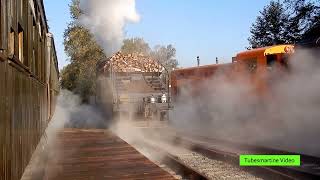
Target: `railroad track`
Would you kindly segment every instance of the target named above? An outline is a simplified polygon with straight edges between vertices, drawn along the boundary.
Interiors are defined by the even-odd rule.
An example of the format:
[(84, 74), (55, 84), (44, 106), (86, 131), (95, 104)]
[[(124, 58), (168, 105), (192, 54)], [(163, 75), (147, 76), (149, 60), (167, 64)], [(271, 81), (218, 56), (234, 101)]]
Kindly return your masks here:
[(163, 157), (162, 163), (166, 164), (167, 166), (175, 172), (180, 175), (185, 179), (196, 180), (204, 180), (209, 179), (207, 176), (189, 166), (180, 160), (179, 159), (179, 158), (167, 152), (164, 158)]
[(203, 137), (201, 141), (188, 138), (181, 136), (176, 136), (176, 141), (181, 143), (188, 144), (192, 150), (212, 159), (218, 159), (239, 166), (239, 156), (242, 154), (261, 154), (284, 155), (300, 155), (301, 159), (301, 166), (297, 167), (242, 167), (240, 168), (262, 178), (269, 179), (320, 179), (320, 158), (308, 155), (294, 153), (292, 152), (284, 151), (261, 147), (236, 143), (229, 142), (221, 140), (211, 138)]
[[(236, 166), (226, 163), (221, 161), (213, 160), (182, 146), (177, 146), (173, 144), (168, 141), (162, 141), (151, 136), (150, 135), (150, 139), (141, 138), (137, 141), (126, 141), (140, 152), (160, 166), (164, 165), (170, 169), (170, 171), (174, 171), (178, 175), (182, 176), (182, 179), (251, 179), (253, 180), (262, 179), (242, 170)], [(143, 129), (148, 131), (150, 129)], [(150, 132), (154, 135), (157, 134)]]
[(239, 156), (242, 154), (262, 154), (285, 155), (297, 155), (297, 153), (272, 149), (263, 147), (259, 147), (251, 145), (236, 143), (231, 142), (218, 139), (205, 137), (201, 136), (191, 135), (187, 133), (183, 132), (178, 132), (172, 129), (168, 130), (164, 130), (160, 128), (152, 129), (153, 133), (156, 131), (162, 135), (161, 138), (166, 139), (187, 148), (208, 158), (223, 161), (238, 167), (247, 172), (261, 178), (266, 179), (320, 179), (320, 158), (308, 155), (300, 154), (301, 160), (301, 167), (239, 167)]
[[(167, 167), (177, 175), (182, 177), (182, 179), (195, 180), (202, 180), (211, 179), (202, 173), (191, 167), (187, 164), (182, 161), (175, 155), (164, 149), (159, 146), (149, 142), (142, 142), (141, 140), (139, 145), (134, 145), (135, 148), (143, 154), (147, 156), (148, 158), (158, 162), (159, 164), (164, 165)], [(154, 154), (156, 154), (156, 159), (154, 155)]]

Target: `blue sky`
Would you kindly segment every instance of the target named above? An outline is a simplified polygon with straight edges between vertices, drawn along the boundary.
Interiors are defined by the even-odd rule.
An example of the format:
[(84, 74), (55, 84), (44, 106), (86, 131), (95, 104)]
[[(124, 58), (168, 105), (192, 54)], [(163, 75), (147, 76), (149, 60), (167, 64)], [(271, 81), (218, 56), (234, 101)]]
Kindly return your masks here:
[[(238, 52), (244, 50), (248, 44), (248, 40), (250, 27), (263, 7), (268, 4), (270, 0), (260, 0), (256, 1), (246, 0), (197, 0), (136, 0), (137, 9), (142, 18), (139, 24), (130, 24), (125, 28), (126, 37), (143, 37), (152, 47), (158, 44), (173, 44), (177, 50), (177, 56), (180, 66), (186, 67), (196, 65), (196, 57), (200, 55), (201, 64), (206, 64), (215, 63), (215, 57), (219, 58), (221, 62), (230, 62), (232, 57)], [(67, 57), (64, 52), (63, 41), (63, 33), (70, 19), (69, 10), (69, 6), (70, 0), (58, 1), (48, 0), (44, 0), (48, 22), (50, 27), (50, 31), (54, 34), (59, 61), (59, 67), (61, 68), (67, 64)]]

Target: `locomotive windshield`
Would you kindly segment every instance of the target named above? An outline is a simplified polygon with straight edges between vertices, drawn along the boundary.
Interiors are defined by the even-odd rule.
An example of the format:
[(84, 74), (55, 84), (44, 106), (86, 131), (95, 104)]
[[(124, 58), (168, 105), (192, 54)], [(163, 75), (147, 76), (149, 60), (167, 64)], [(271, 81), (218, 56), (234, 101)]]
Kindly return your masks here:
[(281, 57), (280, 62), (281, 66), (285, 68), (285, 69), (289, 69), (289, 63), (288, 65), (289, 55), (287, 54), (285, 54)]
[(267, 68), (270, 72), (271, 71), (276, 67), (274, 67), (276, 62), (277, 62), (277, 55), (268, 55), (266, 56), (267, 64)]

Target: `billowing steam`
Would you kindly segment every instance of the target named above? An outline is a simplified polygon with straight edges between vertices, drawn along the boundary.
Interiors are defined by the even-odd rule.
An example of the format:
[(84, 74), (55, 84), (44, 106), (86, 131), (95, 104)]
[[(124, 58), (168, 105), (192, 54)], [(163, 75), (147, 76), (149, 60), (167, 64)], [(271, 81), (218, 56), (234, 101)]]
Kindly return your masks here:
[(180, 97), (181, 103), (174, 105), (175, 109), (171, 117), (172, 122), (175, 127), (186, 130), (190, 132), (216, 138), (263, 146), (320, 156), (320, 146), (317, 142), (320, 135), (320, 113), (319, 109), (320, 105), (320, 69), (319, 56), (315, 56), (314, 52), (305, 50), (299, 50), (290, 60), (290, 70), (288, 74), (278, 71), (274, 66), (272, 75), (267, 77), (271, 86), (267, 91), (263, 97), (253, 95), (247, 75), (243, 75), (231, 81), (225, 78), (223, 73), (217, 75), (203, 84), (200, 96), (196, 97), (192, 95), (190, 91), (191, 87), (186, 87)]
[(80, 0), (80, 7), (82, 14), (79, 19), (80, 23), (85, 27), (90, 30), (96, 39), (99, 44), (104, 50), (104, 51), (108, 57), (120, 49), (124, 36), (124, 28), (127, 23), (134, 23), (138, 22), (140, 18), (135, 8), (135, 0)]
[[(170, 116), (170, 123), (171, 127), (194, 134), (241, 143), (256, 145), (299, 153), (320, 156), (320, 147), (318, 140), (320, 133), (319, 129), (320, 125), (320, 113), (319, 109), (320, 105), (320, 70), (319, 53), (308, 50), (298, 50), (289, 61), (289, 71), (287, 72), (276, 66), (267, 70), (271, 72), (265, 78), (268, 85), (263, 94), (258, 94), (250, 79), (251, 77), (248, 73), (244, 73), (228, 76), (222, 71), (217, 73), (209, 80), (199, 85), (200, 92), (197, 92), (198, 96), (194, 96), (192, 88), (193, 83), (181, 90), (178, 103), (174, 103), (174, 109)], [(132, 125), (128, 125), (126, 121), (123, 121), (112, 128), (115, 132), (130, 143), (137, 146), (143, 147), (145, 143), (152, 144), (161, 144), (161, 148), (165, 146), (162, 142), (167, 141), (169, 135), (165, 130), (161, 133), (152, 130), (146, 134), (143, 129), (134, 129)], [(171, 141), (175, 140), (173, 135)], [(147, 126), (153, 126), (148, 123)]]
[[(33, 153), (32, 158), (21, 180), (39, 179), (43, 175), (44, 169), (51, 165), (56, 165), (55, 163), (60, 157), (57, 150), (60, 148), (57, 142), (59, 134), (66, 128), (81, 128), (85, 129), (96, 128), (106, 128), (105, 119), (97, 109), (97, 108), (91, 105), (87, 105), (81, 104), (81, 100), (80, 97), (67, 90), (61, 90), (57, 100), (57, 104), (56, 106), (55, 113), (43, 135), (40, 142), (37, 147), (36, 151)], [(49, 168), (50, 172), (46, 172), (46, 173), (55, 175), (54, 168)]]

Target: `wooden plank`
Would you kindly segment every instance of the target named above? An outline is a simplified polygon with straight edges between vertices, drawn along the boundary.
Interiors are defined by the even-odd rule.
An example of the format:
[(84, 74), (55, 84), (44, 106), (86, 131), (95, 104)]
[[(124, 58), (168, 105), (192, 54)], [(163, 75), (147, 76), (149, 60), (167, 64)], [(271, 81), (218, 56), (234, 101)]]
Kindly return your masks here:
[(59, 136), (57, 143), (54, 147), (57, 147), (53, 153), (54, 158), (49, 158), (45, 175), (47, 180), (99, 179), (175, 179), (172, 175), (165, 171), (141, 154), (131, 146), (109, 131), (97, 130), (65, 129)]

